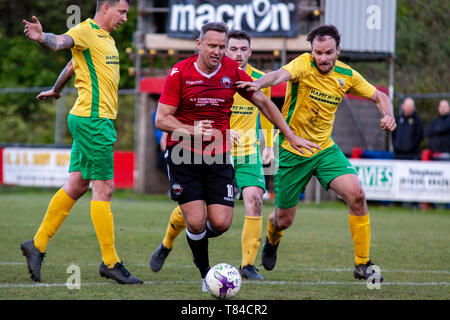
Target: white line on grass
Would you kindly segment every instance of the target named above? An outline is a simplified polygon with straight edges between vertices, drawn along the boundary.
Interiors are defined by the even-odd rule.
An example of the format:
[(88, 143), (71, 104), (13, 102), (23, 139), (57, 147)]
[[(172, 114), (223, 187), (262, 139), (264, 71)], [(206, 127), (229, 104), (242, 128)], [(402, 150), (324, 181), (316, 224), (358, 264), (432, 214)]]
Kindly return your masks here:
[[(272, 285), (328, 285), (367, 285), (367, 282), (363, 281), (320, 281), (312, 282), (314, 281), (309, 282), (293, 281), (242, 281), (245, 283), (259, 284), (263, 285), (267, 284)], [(450, 282), (384, 282), (380, 284), (381, 286), (388, 285), (411, 286), (446, 286), (450, 285)]]
[[(266, 285), (270, 285), (274, 286), (281, 285), (308, 286), (319, 286), (324, 285), (328, 286), (341, 285), (367, 285), (367, 283), (363, 281), (286, 281), (269, 281), (265, 280), (263, 281), (243, 281), (244, 284)], [(66, 283), (40, 283), (28, 284), (10, 283), (8, 284), (0, 284), (0, 288), (34, 288), (45, 287), (43, 288), (52, 287), (65, 287)], [(446, 286), (450, 285), (450, 282), (382, 282), (380, 286)], [(144, 285), (168, 285), (179, 284), (198, 285), (200, 288), (200, 281), (178, 280), (172, 281), (169, 280), (165, 281), (145, 281)], [(95, 286), (111, 284), (115, 285), (114, 282), (89, 282), (85, 283), (81, 283), (81, 287), (90, 286)]]
[[(282, 271), (300, 271), (323, 272), (350, 272), (354, 270), (350, 268), (317, 268), (311, 267), (309, 268), (278, 268), (275, 270)], [(384, 272), (389, 273), (411, 273), (416, 274), (421, 273), (444, 274), (450, 274), (450, 271), (446, 270), (413, 270), (391, 269), (380, 269)], [(194, 268), (194, 265), (165, 264), (166, 267), (189, 268)], [(0, 265), (25, 265), (25, 262), (0, 262)], [(133, 264), (125, 264), (128, 266), (149, 267), (149, 264), (139, 263)], [(84, 265), (88, 266), (98, 266), (98, 264), (89, 263)], [(84, 264), (78, 264), (73, 262), (81, 267)], [(62, 264), (52, 264), (46, 265), (60, 265)]]

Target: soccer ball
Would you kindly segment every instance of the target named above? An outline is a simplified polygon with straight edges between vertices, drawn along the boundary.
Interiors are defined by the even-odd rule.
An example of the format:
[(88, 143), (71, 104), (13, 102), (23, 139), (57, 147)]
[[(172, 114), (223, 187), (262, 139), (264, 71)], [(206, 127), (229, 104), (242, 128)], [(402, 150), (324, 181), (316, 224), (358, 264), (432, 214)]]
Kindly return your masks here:
[(239, 271), (234, 267), (226, 263), (221, 263), (212, 267), (208, 272), (205, 279), (208, 290), (212, 296), (218, 299), (229, 299), (237, 295), (240, 289), (241, 283), (241, 277)]

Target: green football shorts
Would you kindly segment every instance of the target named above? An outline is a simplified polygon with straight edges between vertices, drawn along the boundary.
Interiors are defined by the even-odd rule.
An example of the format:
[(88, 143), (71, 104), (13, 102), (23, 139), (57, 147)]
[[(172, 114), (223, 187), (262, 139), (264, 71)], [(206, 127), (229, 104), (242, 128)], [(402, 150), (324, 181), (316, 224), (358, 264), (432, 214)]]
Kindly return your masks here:
[(72, 150), (71, 151), (69, 172), (81, 172), (83, 179), (98, 180), (109, 180), (114, 178), (114, 158), (113, 145), (116, 140), (116, 132), (114, 126), (113, 120), (104, 118), (96, 118), (82, 117), (71, 114), (68, 115), (68, 126), (73, 138)]
[(347, 174), (357, 174), (357, 172), (336, 144), (328, 148), (311, 157), (303, 157), (288, 151), (280, 147), (279, 159), (276, 163), (277, 167), (274, 184), (275, 188), (275, 202), (277, 207), (281, 209), (286, 209), (296, 206), (298, 202), (300, 193), (304, 192), (307, 185), (313, 175), (317, 177), (322, 186), (328, 191), (331, 181), (337, 177)]
[[(245, 156), (233, 157), (235, 176), (237, 187), (241, 190), (246, 187), (253, 186), (259, 187), (265, 191), (266, 186), (265, 181), (265, 177), (261, 157), (258, 149), (257, 153)], [(240, 198), (242, 199), (242, 191)]]

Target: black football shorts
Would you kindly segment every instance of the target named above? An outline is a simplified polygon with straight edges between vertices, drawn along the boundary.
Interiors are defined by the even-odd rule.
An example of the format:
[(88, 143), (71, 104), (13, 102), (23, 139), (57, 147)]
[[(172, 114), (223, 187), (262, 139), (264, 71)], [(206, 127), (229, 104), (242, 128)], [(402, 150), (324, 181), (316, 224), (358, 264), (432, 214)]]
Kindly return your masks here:
[[(179, 205), (197, 200), (204, 200), (206, 205), (215, 204), (219, 204), (234, 207), (234, 189), (233, 185), (234, 173), (234, 169), (230, 162), (230, 157), (229, 153), (220, 155), (218, 163), (209, 163), (212, 161), (206, 161), (199, 155), (195, 155), (190, 150), (183, 149), (181, 155), (178, 149), (176, 155), (173, 151), (173, 147), (168, 147), (164, 156), (167, 167), (167, 172), (170, 185), (170, 193), (172, 200), (177, 201)], [(184, 159), (180, 161), (180, 156)]]

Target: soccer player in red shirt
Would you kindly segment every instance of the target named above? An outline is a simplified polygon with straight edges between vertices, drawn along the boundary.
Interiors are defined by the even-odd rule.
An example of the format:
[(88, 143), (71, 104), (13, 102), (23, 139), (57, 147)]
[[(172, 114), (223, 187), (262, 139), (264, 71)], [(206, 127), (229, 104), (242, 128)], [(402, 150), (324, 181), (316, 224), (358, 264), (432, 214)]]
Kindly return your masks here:
[(209, 269), (208, 238), (220, 235), (229, 229), (232, 221), (234, 202), (233, 182), (234, 172), (228, 152), (231, 146), (227, 136), (234, 94), (237, 92), (258, 107), (263, 113), (286, 137), (294, 148), (304, 154), (303, 148), (313, 152), (319, 146), (293, 134), (276, 106), (260, 91), (252, 92), (239, 89), (234, 84), (238, 81), (253, 81), (240, 67), (237, 62), (225, 56), (227, 33), (227, 26), (223, 23), (210, 22), (202, 26), (200, 37), (196, 41), (199, 53), (176, 64), (170, 71), (163, 88), (159, 102), (155, 122), (157, 128), (168, 133), (166, 158), (168, 169), (171, 198), (179, 203), (185, 217), (187, 241), (192, 251), (194, 262), (204, 280)]

